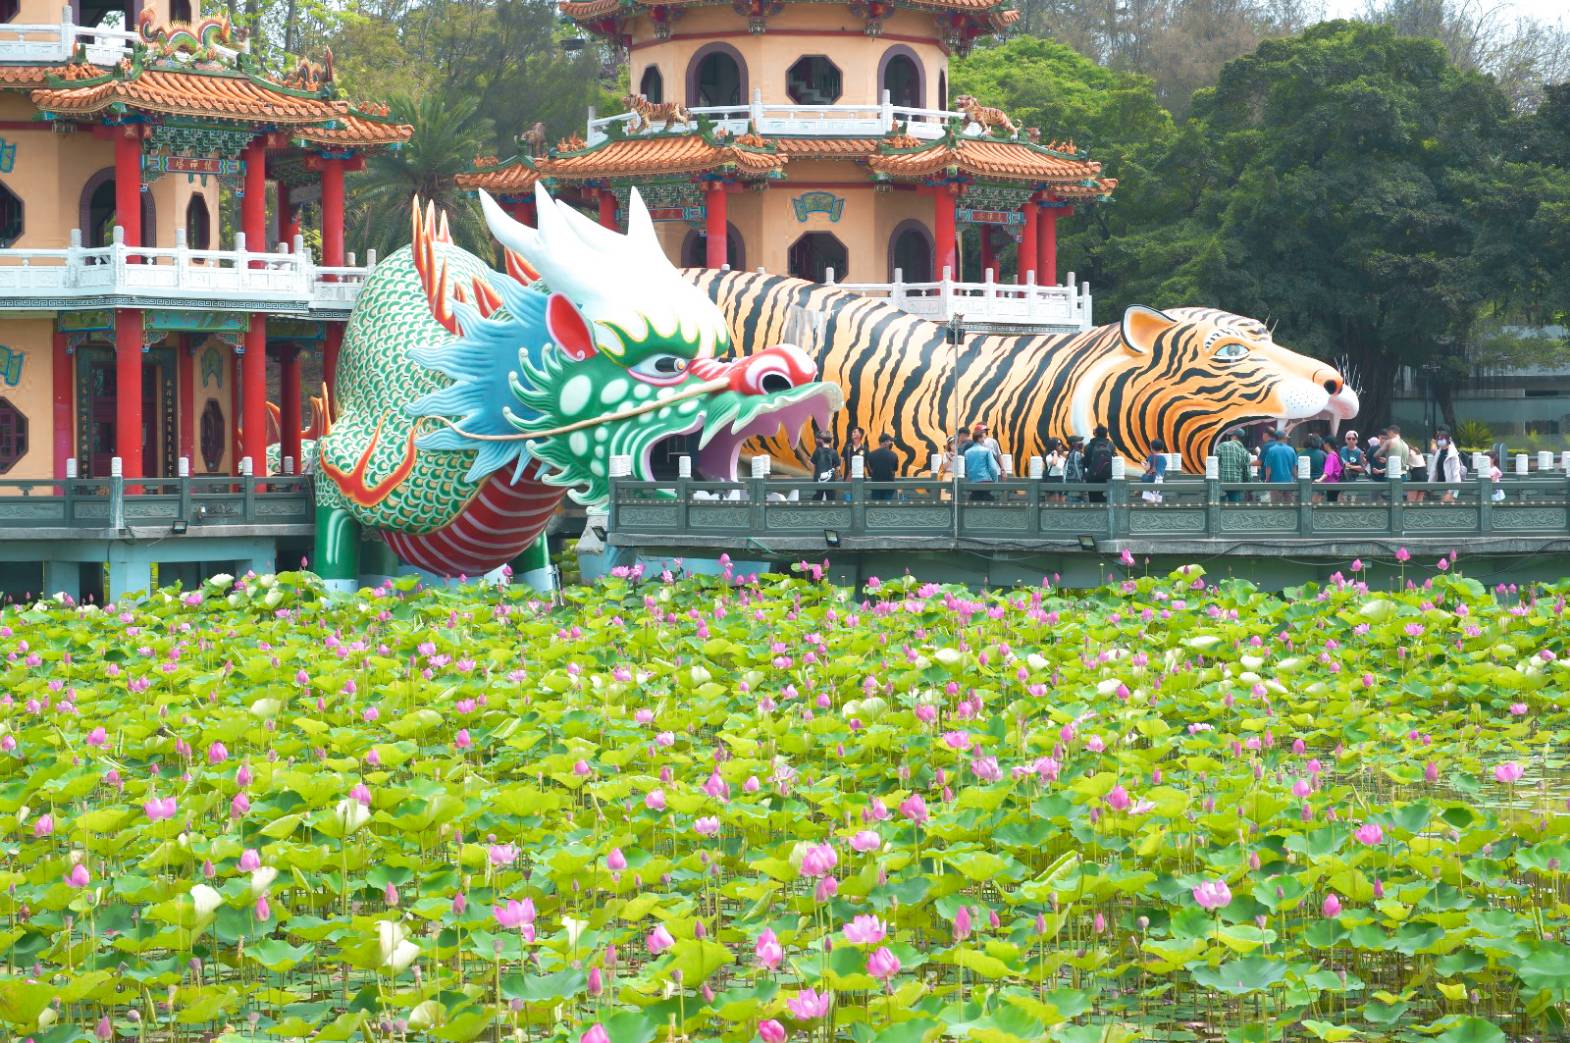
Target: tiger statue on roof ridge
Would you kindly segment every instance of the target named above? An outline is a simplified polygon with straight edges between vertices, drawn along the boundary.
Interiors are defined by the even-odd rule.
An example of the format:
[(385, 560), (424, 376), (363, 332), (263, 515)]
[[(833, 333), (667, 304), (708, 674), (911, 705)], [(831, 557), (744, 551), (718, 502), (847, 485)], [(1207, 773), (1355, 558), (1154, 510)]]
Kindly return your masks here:
[(652, 129), (654, 121), (662, 122), (664, 129), (669, 129), (676, 124), (691, 124), (694, 118), (682, 103), (675, 101), (657, 103), (649, 101), (644, 95), (628, 93), (623, 100), (635, 118), (629, 121), (628, 129), (634, 133), (646, 128)]

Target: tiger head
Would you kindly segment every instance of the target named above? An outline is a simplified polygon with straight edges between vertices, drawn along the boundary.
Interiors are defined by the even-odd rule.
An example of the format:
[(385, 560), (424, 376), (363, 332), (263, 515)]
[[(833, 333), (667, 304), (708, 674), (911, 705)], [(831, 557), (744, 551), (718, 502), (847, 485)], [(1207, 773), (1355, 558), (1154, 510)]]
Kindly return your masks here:
[(1114, 444), (1142, 459), (1154, 438), (1163, 439), (1169, 452), (1182, 453), (1185, 469), (1199, 470), (1225, 430), (1258, 423), (1289, 431), (1306, 420), (1329, 419), (1332, 431), (1359, 412), (1358, 396), (1335, 367), (1276, 344), (1269, 329), (1257, 320), (1214, 309), (1181, 307), (1164, 312), (1136, 305), (1126, 311), (1121, 323), (1122, 348), (1133, 356), (1133, 367), (1111, 381), (1119, 386), (1109, 412)]

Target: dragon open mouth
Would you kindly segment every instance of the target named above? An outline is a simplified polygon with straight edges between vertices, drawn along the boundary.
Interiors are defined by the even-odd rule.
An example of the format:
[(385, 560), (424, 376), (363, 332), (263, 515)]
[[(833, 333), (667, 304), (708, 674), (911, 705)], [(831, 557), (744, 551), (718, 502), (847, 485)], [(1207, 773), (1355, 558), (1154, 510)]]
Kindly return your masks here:
[(694, 478), (712, 481), (736, 481), (742, 446), (752, 438), (769, 438), (782, 434), (794, 448), (811, 425), (821, 429), (827, 428), (831, 415), (841, 407), (843, 399), (838, 385), (816, 383), (757, 395), (723, 394), (702, 405), (688, 423), (647, 444), (640, 459), (640, 474), (646, 481), (654, 478), (652, 462), (657, 450), (700, 431), (694, 462)]

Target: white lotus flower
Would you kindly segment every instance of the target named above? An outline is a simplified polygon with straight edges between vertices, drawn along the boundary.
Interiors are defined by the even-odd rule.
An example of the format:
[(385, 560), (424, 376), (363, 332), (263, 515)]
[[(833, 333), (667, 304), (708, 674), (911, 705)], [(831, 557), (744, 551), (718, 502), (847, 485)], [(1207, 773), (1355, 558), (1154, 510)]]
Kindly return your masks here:
[(945, 647), (937, 650), (934, 654), (934, 658), (941, 664), (945, 666), (951, 666), (959, 662), (962, 658), (962, 653), (957, 649), (950, 647)]
[(1123, 682), (1119, 679), (1115, 677), (1104, 679), (1096, 684), (1096, 689), (1098, 694), (1104, 696), (1113, 694)]
[(190, 895), (199, 917), (204, 918), (212, 915), (223, 903), (223, 897), (218, 891), (206, 884), (196, 884), (190, 890)]
[(278, 875), (278, 870), (270, 866), (262, 866), (251, 872), (250, 883), (251, 897), (258, 897), (266, 893)]
[(219, 591), (225, 590), (235, 581), (232, 575), (224, 573), (219, 573), (211, 577), (208, 582)]
[(371, 818), (371, 812), (357, 801), (353, 799), (346, 798), (337, 804), (334, 811), (334, 816), (340, 827), (343, 835), (347, 836), (361, 829)]
[(401, 972), (413, 963), (420, 953), (419, 946), (408, 940), (402, 925), (393, 921), (380, 921), (378, 925), (378, 938), (381, 956), (381, 965), (396, 974)]
[(709, 682), (712, 678), (710, 671), (704, 667), (695, 665), (691, 669), (690, 675), (694, 685), (701, 685)]
[(578, 941), (589, 925), (588, 920), (579, 920), (566, 916), (562, 916), (562, 923), (567, 936), (569, 946), (576, 947)]
[(52, 1027), (58, 1020), (58, 1013), (52, 1004), (45, 1006), (43, 1010), (39, 1013), (37, 1020), (37, 1026), (39, 1031), (45, 1031)]
[(249, 708), (249, 712), (258, 718), (267, 719), (275, 716), (280, 712), (282, 705), (281, 701), (275, 698), (265, 698), (254, 701)]
[(1037, 653), (1033, 653), (1026, 657), (1026, 664), (1032, 672), (1041, 672), (1047, 670), (1051, 664), (1043, 657)]
[(1264, 662), (1263, 657), (1252, 655), (1245, 655), (1239, 658), (1239, 662), (1247, 669), (1251, 671), (1256, 671), (1260, 669)]
[(1183, 644), (1190, 648), (1201, 651), (1206, 651), (1218, 645), (1221, 639), (1217, 635), (1205, 634), (1186, 639)]
[(416, 1005), (409, 1013), (408, 1022), (410, 1028), (418, 1030), (426, 1030), (440, 1025), (445, 1015), (445, 1010), (440, 1002), (433, 1000), (427, 1000)]

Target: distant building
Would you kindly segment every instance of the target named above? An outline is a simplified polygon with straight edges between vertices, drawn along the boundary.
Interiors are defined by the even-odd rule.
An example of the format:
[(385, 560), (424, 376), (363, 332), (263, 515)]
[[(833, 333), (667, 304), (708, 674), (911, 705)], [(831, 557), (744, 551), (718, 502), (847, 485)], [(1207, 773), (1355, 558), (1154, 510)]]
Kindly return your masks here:
[[(1488, 424), (1497, 435), (1570, 435), (1570, 348), (1564, 362), (1553, 365), (1476, 370), (1469, 381), (1452, 391), (1457, 421), (1477, 420)], [(1436, 401), (1421, 372), (1409, 368), (1401, 370), (1392, 404), (1393, 420), (1427, 431), (1442, 423)], [(1537, 336), (1564, 341), (1570, 336), (1570, 326), (1548, 326), (1531, 329), (1511, 328), (1507, 331), (1519, 336)]]
[[(517, 158), (483, 163), (459, 183), (498, 195), (520, 220), (531, 222), (535, 183), (589, 208), (608, 227), (623, 224), (628, 191), (635, 185), (650, 207), (667, 253), (679, 266), (751, 268), (842, 284), (938, 320), (961, 310), (970, 321), (1079, 330), (1090, 325), (1090, 294), (1059, 274), (1057, 224), (1080, 206), (1107, 199), (1116, 186), (1084, 152), (950, 94), (948, 58), (967, 52), (975, 38), (1004, 30), (1018, 17), (998, 0), (903, 0), (833, 4), (795, 0), (730, 4), (677, 0), (569, 0), (560, 9), (585, 29), (627, 49), (635, 112), (588, 120), (585, 131), (547, 150), (537, 134)], [(960, 243), (972, 227), (980, 283), (961, 284)], [(1017, 244), (1015, 270), (1001, 271), (1002, 245)]]

